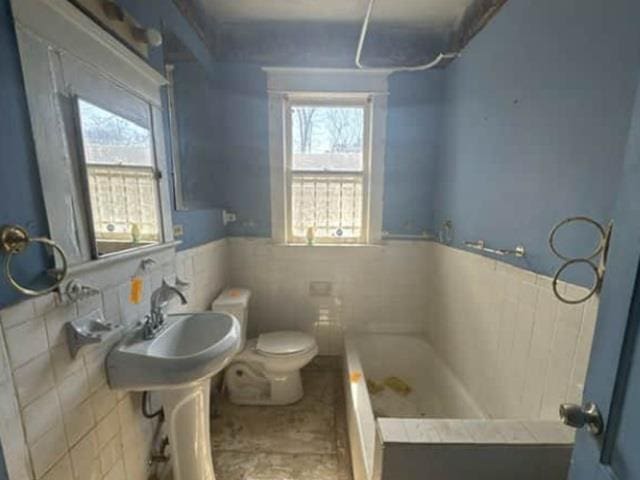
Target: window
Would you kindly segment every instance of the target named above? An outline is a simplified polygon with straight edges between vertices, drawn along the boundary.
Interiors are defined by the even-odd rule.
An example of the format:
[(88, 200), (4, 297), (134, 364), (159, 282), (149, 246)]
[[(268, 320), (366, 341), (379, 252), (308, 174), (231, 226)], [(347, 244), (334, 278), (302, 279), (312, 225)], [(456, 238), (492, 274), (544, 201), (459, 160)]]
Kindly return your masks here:
[(90, 216), (95, 245), (94, 249), (97, 256), (104, 255), (141, 246), (152, 245), (161, 241), (157, 176), (150, 129), (137, 124), (130, 120), (78, 98), (78, 116), (84, 156), (84, 165), (89, 196)]
[(315, 244), (366, 244), (380, 242), (382, 233), (382, 210), (388, 86), (388, 70), (365, 71), (352, 69), (288, 68), (265, 67), (269, 97), (269, 140), (271, 223), (272, 240), (277, 244), (306, 244), (310, 233)]
[(368, 98), (348, 99), (328, 96), (322, 99), (298, 98), (289, 101), (287, 112), (287, 198), (287, 240), (292, 243), (306, 242), (312, 238), (314, 243), (366, 243), (368, 239), (368, 191), (370, 165), (369, 142), (370, 108)]

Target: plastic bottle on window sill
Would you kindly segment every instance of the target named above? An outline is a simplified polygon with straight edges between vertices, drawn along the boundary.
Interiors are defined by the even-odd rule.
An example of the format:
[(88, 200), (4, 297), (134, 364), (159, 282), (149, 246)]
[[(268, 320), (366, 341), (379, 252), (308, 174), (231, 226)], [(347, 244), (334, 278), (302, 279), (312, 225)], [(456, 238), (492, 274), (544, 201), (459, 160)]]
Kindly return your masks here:
[(306, 234), (307, 242), (308, 245), (311, 246), (313, 245), (315, 236), (315, 231), (314, 227), (308, 227)]
[(135, 245), (136, 244), (140, 242), (141, 232), (140, 226), (136, 223), (133, 223), (131, 227), (131, 233), (132, 241)]

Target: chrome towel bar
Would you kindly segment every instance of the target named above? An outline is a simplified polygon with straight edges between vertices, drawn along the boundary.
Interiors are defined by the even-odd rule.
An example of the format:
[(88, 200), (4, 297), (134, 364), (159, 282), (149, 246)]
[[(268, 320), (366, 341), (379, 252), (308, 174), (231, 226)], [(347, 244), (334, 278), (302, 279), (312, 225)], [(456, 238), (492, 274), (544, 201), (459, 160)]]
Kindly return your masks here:
[(513, 249), (500, 249), (490, 248), (486, 246), (484, 240), (480, 240), (476, 241), (465, 241), (464, 244), (466, 247), (495, 255), (502, 256), (514, 256), (520, 258), (525, 257), (526, 253), (525, 247), (522, 245), (518, 245)]
[(436, 239), (434, 235), (427, 232), (423, 232), (422, 234), (398, 234), (386, 232), (382, 232), (382, 240), (408, 240), (406, 241), (415, 240), (432, 241)]

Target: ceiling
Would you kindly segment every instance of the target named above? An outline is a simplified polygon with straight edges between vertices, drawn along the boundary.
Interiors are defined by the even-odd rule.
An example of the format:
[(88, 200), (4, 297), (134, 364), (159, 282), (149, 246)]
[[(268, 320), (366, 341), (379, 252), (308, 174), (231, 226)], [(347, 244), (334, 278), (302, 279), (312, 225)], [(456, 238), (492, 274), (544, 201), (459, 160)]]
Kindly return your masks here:
[[(200, 11), (219, 22), (307, 22), (330, 23), (358, 23), (362, 21), (368, 5), (368, 0), (193, 0)], [(391, 24), (420, 25), (425, 28), (433, 28), (439, 30), (453, 27), (474, 0), (376, 0), (371, 21)]]
[[(283, 66), (353, 67), (355, 51), (362, 23), (370, 0), (173, 0), (206, 43), (217, 61)], [(399, 65), (415, 65), (431, 62), (439, 53), (459, 51), (482, 29), (508, 0), (375, 0), (371, 21), (363, 52), (364, 63), (371, 66), (388, 67)]]

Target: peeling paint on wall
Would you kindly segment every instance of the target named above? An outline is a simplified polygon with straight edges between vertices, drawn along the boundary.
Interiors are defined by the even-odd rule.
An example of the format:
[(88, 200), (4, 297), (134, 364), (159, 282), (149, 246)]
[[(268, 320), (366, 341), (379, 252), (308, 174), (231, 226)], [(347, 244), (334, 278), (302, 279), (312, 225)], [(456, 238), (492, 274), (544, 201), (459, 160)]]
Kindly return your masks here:
[(498, 13), (508, 0), (477, 0), (467, 9), (451, 39), (451, 49), (455, 51), (462, 51), (466, 46)]

